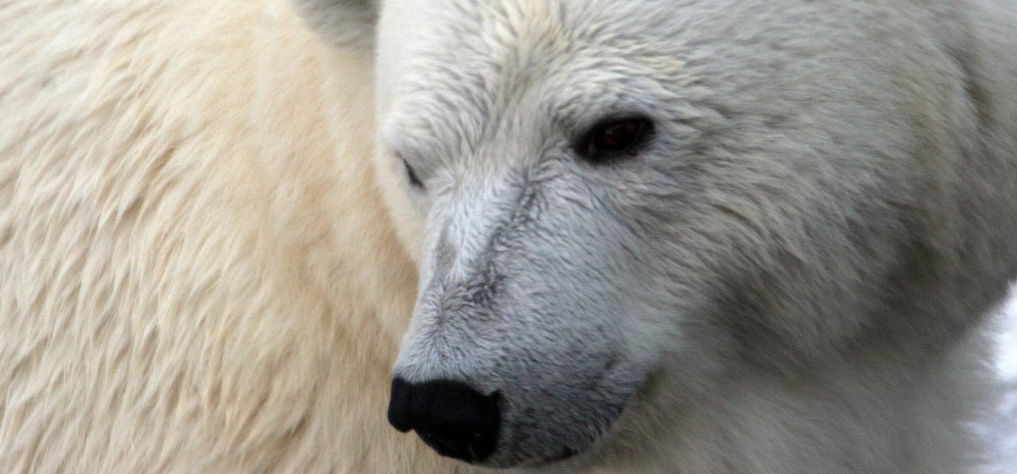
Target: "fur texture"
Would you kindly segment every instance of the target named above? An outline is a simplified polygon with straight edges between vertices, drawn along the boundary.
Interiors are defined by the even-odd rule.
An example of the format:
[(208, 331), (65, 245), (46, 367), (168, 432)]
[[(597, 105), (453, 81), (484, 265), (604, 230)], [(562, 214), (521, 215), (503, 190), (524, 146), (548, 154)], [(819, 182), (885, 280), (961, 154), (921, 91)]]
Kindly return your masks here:
[[(982, 340), (975, 327), (1017, 271), (1017, 143), (1017, 66), (1013, 0), (865, 2), (859, 1), (556, 1), (391, 0), (381, 3), (347, 0), (106, 0), (0, 0), (0, 350), (0, 472), (459, 472), (471, 468), (444, 460), (383, 422), (391, 369), (414, 380), (449, 375), (507, 395), (513, 405), (497, 465), (534, 465), (565, 446), (582, 453), (547, 470), (679, 472), (959, 472), (971, 467), (978, 453), (963, 429), (984, 396)], [(659, 125), (654, 147), (638, 159), (600, 170), (577, 163), (563, 141), (613, 106), (652, 115)], [(416, 261), (421, 263), (419, 302), (398, 363), (395, 356), (417, 293)], [(427, 188), (416, 191), (407, 183), (402, 158), (414, 166)], [(518, 413), (535, 406), (540, 417), (529, 421)]]
[[(486, 394), (499, 393), (503, 404), (499, 447), (485, 465), (572, 469), (590, 465), (656, 472), (961, 472), (976, 464), (978, 450), (967, 429), (989, 389), (978, 326), (1017, 273), (1017, 30), (1017, 4), (1013, 0), (900, 2), (769, 0), (653, 1), (389, 0), (383, 4), (378, 37), (377, 88), (382, 152), (393, 169), (409, 167), (421, 185), (404, 184), (404, 213), (416, 208), (423, 230), (420, 296), (394, 373), (411, 383), (457, 379)], [(637, 151), (608, 163), (589, 163), (579, 146), (597, 123), (640, 116), (654, 123), (654, 132)]]
[(415, 273), (386, 220), (370, 167), (371, 134), (370, 55), (324, 46), (283, 2), (129, 0), (100, 2), (28, 0), (0, 2), (0, 116), (9, 118), (0, 130), (0, 441), (0, 472), (447, 472), (460, 470), (387, 427), (384, 417), (391, 364), (413, 300)]

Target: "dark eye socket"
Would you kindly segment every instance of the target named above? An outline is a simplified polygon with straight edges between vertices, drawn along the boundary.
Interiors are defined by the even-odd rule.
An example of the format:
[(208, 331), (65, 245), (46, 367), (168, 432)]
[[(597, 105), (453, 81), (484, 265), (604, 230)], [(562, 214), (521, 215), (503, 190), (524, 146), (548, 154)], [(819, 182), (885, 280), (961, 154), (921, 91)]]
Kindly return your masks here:
[(599, 163), (623, 156), (632, 155), (643, 145), (648, 141), (653, 131), (653, 123), (648, 119), (640, 117), (615, 119), (601, 122), (592, 128), (579, 143), (576, 148), (581, 157), (588, 161)]
[(402, 159), (409, 181), (411, 185), (417, 188), (423, 189), (424, 185), (417, 175), (415, 171), (409, 164), (405, 159)]

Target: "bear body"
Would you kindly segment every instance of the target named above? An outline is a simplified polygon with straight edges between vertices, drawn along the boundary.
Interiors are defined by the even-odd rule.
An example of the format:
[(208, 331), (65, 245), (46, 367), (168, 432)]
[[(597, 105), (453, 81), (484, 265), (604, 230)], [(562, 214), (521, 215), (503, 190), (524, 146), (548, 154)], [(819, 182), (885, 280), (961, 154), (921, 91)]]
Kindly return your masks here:
[[(0, 276), (0, 472), (467, 472), (475, 468), (440, 456), (384, 422), (391, 380), (455, 379), (503, 398), (502, 429), (488, 466), (631, 472), (959, 472), (977, 463), (977, 444), (964, 429), (990, 390), (979, 323), (1017, 273), (1017, 7), (1012, 0), (910, 2), (704, 1), (476, 2), (461, 0), (319, 1), (17, 0), (0, 5)], [(595, 167), (576, 157), (566, 128), (579, 134), (605, 113), (648, 115), (654, 128), (641, 155)]]
[[(459, 469), (386, 426), (384, 414), (391, 365), (415, 288), (413, 269), (388, 225), (370, 170), (369, 56), (323, 47), (284, 2), (144, 1), (90, 2), (33, 0), (0, 4), (0, 114), (11, 119), (0, 133), (0, 447), (0, 472), (388, 472), (453, 471)], [(323, 71), (340, 68), (342, 83), (327, 83)], [(332, 122), (344, 124), (343, 141), (330, 133)]]

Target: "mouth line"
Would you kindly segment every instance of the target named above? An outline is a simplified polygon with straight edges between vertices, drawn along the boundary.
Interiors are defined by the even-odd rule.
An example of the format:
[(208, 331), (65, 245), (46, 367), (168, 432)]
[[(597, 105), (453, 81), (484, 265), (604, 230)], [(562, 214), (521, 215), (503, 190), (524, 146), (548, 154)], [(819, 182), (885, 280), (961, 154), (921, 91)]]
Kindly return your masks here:
[(595, 454), (607, 439), (612, 436), (612, 428), (618, 417), (614, 421), (606, 424), (597, 424), (596, 433), (588, 443), (584, 443), (585, 447), (577, 448), (567, 445), (560, 447), (556, 453), (550, 455), (539, 457), (515, 456), (509, 455), (506, 459), (502, 457), (502, 462), (497, 462), (490, 467), (503, 468), (529, 468), (538, 469), (577, 458)]
[[(521, 452), (513, 455), (511, 447), (516, 443), (507, 443), (501, 462), (495, 461), (490, 467), (505, 468), (517, 467), (538, 469), (579, 457), (595, 456), (601, 449), (613, 436), (622, 418), (639, 391), (645, 388), (647, 381), (653, 378), (652, 374), (641, 378), (640, 383), (634, 384), (636, 388), (626, 395), (621, 402), (607, 403), (605, 409), (610, 415), (600, 418), (599, 422), (589, 419), (585, 421), (586, 428), (578, 431), (585, 431), (587, 435), (575, 440), (580, 442), (582, 447), (577, 448), (573, 445), (563, 445), (552, 454), (538, 457), (530, 457)], [(615, 366), (617, 362), (612, 362), (610, 366)]]
[(435, 435), (429, 430), (414, 430), (423, 441), (442, 456), (456, 458), (471, 464), (476, 464), (480, 458), (476, 450), (471, 445), (464, 450), (446, 442), (440, 437)]
[(579, 451), (569, 447), (565, 447), (557, 454), (542, 458), (536, 459), (530, 459), (514, 460), (503, 463), (493, 463), (486, 466), (498, 469), (511, 469), (515, 468), (530, 469), (537, 469), (545, 467), (568, 460), (578, 455), (585, 453), (585, 450)]
[(535, 463), (534, 467), (546, 466), (558, 462), (566, 460), (575, 456), (580, 452), (569, 447), (564, 447), (561, 453), (540, 460)]

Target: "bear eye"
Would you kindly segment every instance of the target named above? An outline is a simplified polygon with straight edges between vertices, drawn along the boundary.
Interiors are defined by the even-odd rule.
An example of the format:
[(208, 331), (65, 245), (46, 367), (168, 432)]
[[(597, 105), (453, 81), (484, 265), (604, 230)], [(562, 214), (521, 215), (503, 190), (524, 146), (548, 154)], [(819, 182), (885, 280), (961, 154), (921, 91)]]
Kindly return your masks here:
[(405, 159), (402, 159), (407, 175), (409, 181), (411, 185), (417, 188), (423, 189), (424, 187), (423, 183), (419, 178), (414, 169)]
[(648, 119), (640, 117), (617, 119), (602, 122), (593, 127), (580, 142), (576, 148), (578, 153), (586, 160), (596, 163), (604, 162), (617, 157), (634, 154), (640, 147), (646, 143), (653, 131), (653, 123)]

